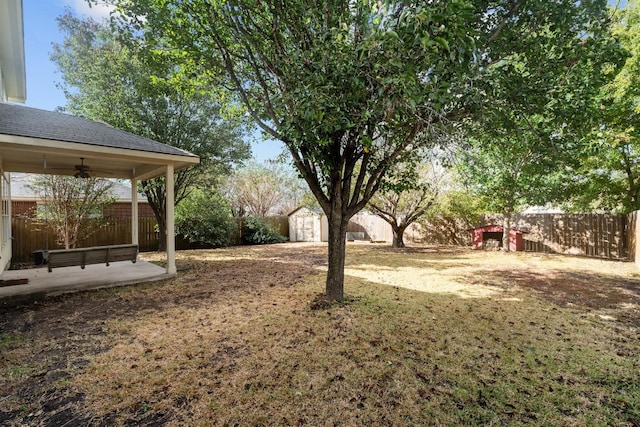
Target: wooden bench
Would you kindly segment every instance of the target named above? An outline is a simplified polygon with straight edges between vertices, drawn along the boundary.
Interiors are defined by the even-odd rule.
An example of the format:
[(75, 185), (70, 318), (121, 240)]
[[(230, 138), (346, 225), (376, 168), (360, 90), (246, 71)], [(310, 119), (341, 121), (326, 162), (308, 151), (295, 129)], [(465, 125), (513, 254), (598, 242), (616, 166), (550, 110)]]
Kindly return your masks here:
[(125, 261), (131, 260), (134, 264), (137, 260), (138, 250), (138, 245), (134, 244), (123, 244), (121, 245), (101, 246), (82, 248), (53, 250), (45, 251), (44, 256), (50, 273), (53, 268), (59, 267), (76, 266), (80, 265), (83, 270), (86, 265), (105, 263), (108, 267), (110, 262)]

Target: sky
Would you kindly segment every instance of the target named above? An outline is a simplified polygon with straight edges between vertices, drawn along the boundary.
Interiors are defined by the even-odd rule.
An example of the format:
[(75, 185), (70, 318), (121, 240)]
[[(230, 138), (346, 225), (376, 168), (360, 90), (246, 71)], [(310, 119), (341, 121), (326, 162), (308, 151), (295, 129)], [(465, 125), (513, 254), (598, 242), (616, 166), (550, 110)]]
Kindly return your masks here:
[[(89, 16), (99, 21), (109, 15), (109, 9), (104, 6), (94, 6), (90, 8), (85, 0), (23, 0), (23, 17), (25, 45), (27, 88), (26, 106), (52, 111), (66, 104), (64, 93), (55, 86), (61, 79), (56, 66), (49, 59), (53, 43), (62, 43), (62, 36), (58, 30), (56, 18), (64, 13), (67, 7), (80, 16)], [(251, 146), (255, 160), (260, 162), (277, 157), (282, 151), (282, 145), (275, 141), (254, 141)]]

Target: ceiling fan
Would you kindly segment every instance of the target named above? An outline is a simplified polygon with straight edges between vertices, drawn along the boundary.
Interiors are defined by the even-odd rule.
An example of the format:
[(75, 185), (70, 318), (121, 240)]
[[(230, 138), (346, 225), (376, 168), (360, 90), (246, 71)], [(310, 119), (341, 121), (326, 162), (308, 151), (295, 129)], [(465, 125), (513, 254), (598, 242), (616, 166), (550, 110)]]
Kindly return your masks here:
[(82, 163), (78, 165), (78, 164), (74, 166), (74, 167), (76, 171), (74, 175), (77, 178), (90, 178), (91, 176), (89, 172), (91, 171), (89, 166), (88, 165), (84, 165), (84, 158), (80, 157), (81, 162)]
[(80, 161), (80, 164), (75, 164), (72, 169), (70, 166), (66, 167), (48, 167), (46, 159), (44, 159), (44, 169), (45, 173), (51, 173), (49, 171), (53, 171), (57, 170), (64, 171), (63, 175), (71, 175), (77, 178), (83, 178), (81, 179), (91, 178), (98, 174), (98, 176), (108, 176), (113, 175), (112, 171), (106, 170), (99, 170), (93, 169), (88, 165), (84, 163), (85, 157), (79, 157)]

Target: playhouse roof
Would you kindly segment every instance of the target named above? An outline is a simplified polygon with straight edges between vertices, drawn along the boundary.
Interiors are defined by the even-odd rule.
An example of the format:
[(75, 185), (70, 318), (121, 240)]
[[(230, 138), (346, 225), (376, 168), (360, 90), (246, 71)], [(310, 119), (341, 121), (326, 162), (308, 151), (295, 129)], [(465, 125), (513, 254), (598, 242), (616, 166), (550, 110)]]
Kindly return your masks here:
[[(467, 231), (473, 232), (477, 231), (488, 232), (502, 232), (504, 231), (504, 227), (500, 225), (494, 224), (489, 224), (491, 225), (487, 225), (480, 227), (468, 229)], [(512, 233), (521, 234), (527, 233), (527, 232), (519, 230), (512, 228), (511, 231)]]

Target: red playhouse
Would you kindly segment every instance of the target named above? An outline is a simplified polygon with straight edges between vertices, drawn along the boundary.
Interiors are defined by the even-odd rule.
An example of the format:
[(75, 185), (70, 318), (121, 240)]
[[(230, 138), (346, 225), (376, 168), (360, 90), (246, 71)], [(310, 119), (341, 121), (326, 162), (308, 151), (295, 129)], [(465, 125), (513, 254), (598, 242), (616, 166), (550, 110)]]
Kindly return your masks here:
[[(502, 243), (504, 228), (499, 225), (492, 224), (486, 226), (468, 230), (472, 232), (474, 249), (498, 249), (502, 247)], [(509, 246), (509, 251), (523, 251), (524, 247), (523, 232), (515, 229), (510, 229)]]

